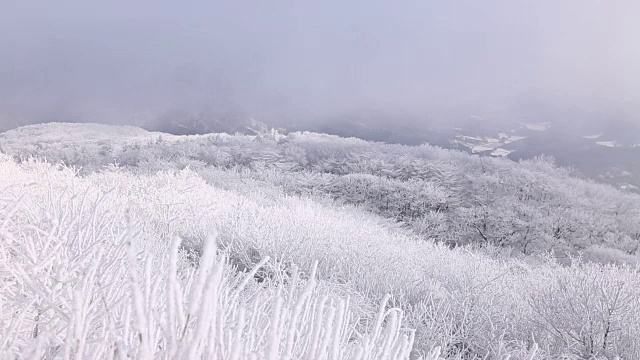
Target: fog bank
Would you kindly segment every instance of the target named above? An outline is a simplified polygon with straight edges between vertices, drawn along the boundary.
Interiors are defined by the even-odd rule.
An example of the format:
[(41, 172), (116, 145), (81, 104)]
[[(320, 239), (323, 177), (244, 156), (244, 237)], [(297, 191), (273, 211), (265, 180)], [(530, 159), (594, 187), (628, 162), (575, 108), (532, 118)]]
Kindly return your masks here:
[(622, 119), (636, 121), (640, 114), (640, 43), (636, 38), (640, 31), (640, 2), (631, 0), (580, 0), (396, 1), (326, 1), (314, 3), (294, 1), (258, 1), (232, 2), (195, 0), (190, 2), (150, 1), (96, 3), (77, 1), (16, 1), (3, 5), (0, 24), (0, 125), (36, 121), (90, 121), (137, 124), (155, 121), (172, 110), (211, 114), (221, 117), (253, 117), (282, 125), (295, 121), (315, 122), (350, 114), (384, 114), (388, 118), (406, 118), (418, 122), (436, 119), (476, 116), (517, 121), (530, 118), (566, 121)]

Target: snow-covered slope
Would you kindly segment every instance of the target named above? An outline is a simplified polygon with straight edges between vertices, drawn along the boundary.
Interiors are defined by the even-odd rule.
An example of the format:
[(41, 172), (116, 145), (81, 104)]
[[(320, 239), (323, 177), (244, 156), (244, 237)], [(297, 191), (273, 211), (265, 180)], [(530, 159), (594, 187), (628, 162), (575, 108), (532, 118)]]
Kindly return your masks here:
[(138, 127), (111, 125), (92, 123), (48, 123), (46, 124), (40, 124), (30, 125), (14, 129), (0, 134), (0, 145), (7, 147), (14, 145), (27, 146), (47, 146), (51, 144), (92, 143), (98, 144), (108, 142), (116, 146), (128, 143), (156, 141), (161, 136), (165, 141), (178, 138), (173, 135), (156, 132), (150, 132)]

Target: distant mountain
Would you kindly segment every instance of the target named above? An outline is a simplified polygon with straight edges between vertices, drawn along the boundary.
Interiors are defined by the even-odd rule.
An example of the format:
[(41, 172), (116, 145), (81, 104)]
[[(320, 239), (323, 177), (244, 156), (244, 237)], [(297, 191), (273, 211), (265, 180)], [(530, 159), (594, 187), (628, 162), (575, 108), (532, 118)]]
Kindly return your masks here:
[(235, 114), (200, 112), (195, 113), (186, 111), (174, 110), (165, 113), (141, 126), (147, 130), (167, 133), (175, 135), (192, 135), (214, 133), (233, 133), (252, 134), (266, 131), (270, 128), (265, 124), (248, 116), (240, 114)]

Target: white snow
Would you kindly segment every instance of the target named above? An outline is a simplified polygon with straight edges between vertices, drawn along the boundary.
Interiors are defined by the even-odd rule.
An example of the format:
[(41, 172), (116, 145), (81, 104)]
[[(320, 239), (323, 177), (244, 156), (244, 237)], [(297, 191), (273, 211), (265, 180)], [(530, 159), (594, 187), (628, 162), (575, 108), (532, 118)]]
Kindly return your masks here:
[(519, 136), (513, 135), (509, 137), (508, 138), (505, 142), (505, 144), (507, 144), (520, 140), (528, 138), (524, 136)]
[(52, 144), (59, 143), (63, 144), (78, 143), (93, 143), (97, 144), (108, 142), (113, 146), (118, 148), (126, 144), (141, 143), (145, 143), (151, 141), (157, 141), (160, 137), (165, 141), (175, 142), (182, 138), (179, 136), (157, 132), (152, 132), (131, 126), (110, 125), (93, 123), (49, 123), (25, 126), (2, 133), (2, 141), (7, 145), (14, 143), (18, 143), (23, 145), (30, 144)]
[(473, 137), (464, 135), (459, 135), (455, 137), (461, 138), (465, 140), (484, 141), (483, 140), (483, 139), (477, 137)]
[(525, 127), (525, 128), (536, 131), (540, 131), (541, 132), (546, 130), (550, 127), (551, 123), (549, 122), (545, 122), (543, 123), (525, 123), (521, 125)]
[(488, 144), (481, 144), (483, 145), (478, 145), (473, 147), (472, 150), (473, 153), (483, 152), (485, 151), (494, 150), (495, 148), (495, 147)]
[(490, 154), (494, 156), (504, 157), (508, 155), (512, 152), (511, 150), (507, 150), (502, 148), (497, 148)]
[(607, 147), (620, 147), (620, 146), (617, 141), (613, 140), (614, 141), (597, 141), (596, 144)]
[(602, 133), (598, 133), (600, 134), (591, 135), (587, 135), (583, 136), (583, 138), (588, 139), (596, 139), (602, 136)]

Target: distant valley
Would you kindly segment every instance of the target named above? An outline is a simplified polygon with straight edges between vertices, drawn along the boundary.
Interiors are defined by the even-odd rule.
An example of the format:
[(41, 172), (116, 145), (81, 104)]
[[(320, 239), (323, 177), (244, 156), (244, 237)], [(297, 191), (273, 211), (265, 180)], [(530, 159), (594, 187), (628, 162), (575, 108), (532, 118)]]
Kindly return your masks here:
[(629, 123), (585, 124), (578, 126), (558, 125), (552, 122), (497, 123), (490, 125), (483, 119), (472, 117), (466, 121), (420, 127), (412, 126), (386, 129), (375, 126), (368, 127), (363, 122), (349, 121), (335, 121), (310, 130), (345, 136), (352, 136), (367, 140), (412, 145), (426, 143), (448, 149), (455, 149), (482, 156), (505, 157), (516, 161), (545, 155), (553, 157), (560, 166), (573, 168), (577, 175), (610, 184), (624, 191), (640, 192), (640, 129), (637, 125)]

